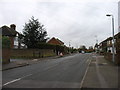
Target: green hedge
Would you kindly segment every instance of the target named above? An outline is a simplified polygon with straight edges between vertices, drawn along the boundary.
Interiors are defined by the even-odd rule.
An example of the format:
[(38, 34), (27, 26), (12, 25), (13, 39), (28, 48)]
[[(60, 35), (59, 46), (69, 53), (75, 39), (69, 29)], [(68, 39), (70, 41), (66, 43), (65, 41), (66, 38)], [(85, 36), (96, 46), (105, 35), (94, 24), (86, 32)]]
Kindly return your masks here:
[(67, 47), (63, 46), (50, 44), (46, 43), (38, 43), (37, 45), (36, 43), (36, 48), (41, 49), (52, 49), (58, 52), (58, 51), (61, 52), (67, 52)]
[(2, 48), (10, 48), (10, 39), (8, 37), (4, 36), (2, 38)]
[(36, 43), (36, 48), (41, 49), (55, 49), (55, 45), (44, 43), (38, 43), (37, 45)]
[(45, 43), (38, 43), (36, 46), (36, 48), (43, 49), (60, 49), (60, 50), (64, 49), (64, 46), (56, 45)]

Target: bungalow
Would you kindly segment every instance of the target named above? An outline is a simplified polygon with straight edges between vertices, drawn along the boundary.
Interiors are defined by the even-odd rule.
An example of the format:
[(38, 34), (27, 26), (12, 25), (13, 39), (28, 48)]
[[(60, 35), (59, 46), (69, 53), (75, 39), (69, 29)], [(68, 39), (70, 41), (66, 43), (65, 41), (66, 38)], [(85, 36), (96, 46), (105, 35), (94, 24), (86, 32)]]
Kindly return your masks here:
[(53, 51), (58, 55), (61, 53), (59, 52), (64, 52), (64, 48), (60, 46), (64, 46), (64, 43), (60, 40), (57, 38), (54, 37), (52, 38), (46, 43), (50, 44), (57, 45), (60, 45), (55, 47), (57, 48)]
[(52, 38), (46, 43), (56, 45), (64, 46), (64, 43), (60, 40), (57, 38), (54, 37)]

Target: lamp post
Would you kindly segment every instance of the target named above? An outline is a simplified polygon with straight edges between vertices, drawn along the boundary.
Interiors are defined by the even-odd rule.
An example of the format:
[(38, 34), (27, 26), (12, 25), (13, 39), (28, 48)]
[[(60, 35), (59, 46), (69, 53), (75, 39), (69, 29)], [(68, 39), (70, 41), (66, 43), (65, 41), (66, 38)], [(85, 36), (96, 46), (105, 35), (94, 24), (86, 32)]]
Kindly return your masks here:
[(115, 47), (114, 43), (115, 45), (114, 34), (114, 16), (111, 14), (107, 14), (106, 16), (110, 17), (111, 15), (112, 19), (112, 28), (113, 40), (113, 45), (112, 43), (113, 51), (113, 62), (115, 62)]

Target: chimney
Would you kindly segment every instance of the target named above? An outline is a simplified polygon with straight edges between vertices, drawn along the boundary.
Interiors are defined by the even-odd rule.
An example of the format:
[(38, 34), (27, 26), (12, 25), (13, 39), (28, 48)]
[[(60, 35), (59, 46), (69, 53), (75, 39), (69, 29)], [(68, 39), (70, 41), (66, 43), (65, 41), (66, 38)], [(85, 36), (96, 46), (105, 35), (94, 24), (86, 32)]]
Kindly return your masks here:
[(16, 25), (15, 24), (11, 24), (10, 27), (11, 29), (16, 30)]

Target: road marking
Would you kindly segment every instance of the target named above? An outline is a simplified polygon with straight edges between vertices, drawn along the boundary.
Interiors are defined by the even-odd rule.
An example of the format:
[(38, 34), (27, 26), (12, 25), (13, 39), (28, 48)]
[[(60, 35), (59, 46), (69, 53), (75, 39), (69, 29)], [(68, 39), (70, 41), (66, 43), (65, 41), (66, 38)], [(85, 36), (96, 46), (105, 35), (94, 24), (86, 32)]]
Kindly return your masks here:
[(91, 59), (86, 70), (82, 80), (80, 84), (80, 87), (81, 89), (85, 78), (88, 71), (89, 66), (91, 62)]
[(87, 64), (89, 62), (89, 58), (86, 62)]
[(13, 80), (8, 82), (2, 85), (5, 86), (9, 84), (20, 80), (20, 78)]
[[(18, 81), (29, 76), (33, 75), (34, 74), (31, 74), (24, 76), (20, 78), (10, 81), (2, 85), (5, 86), (7, 85)], [(49, 67), (46, 69), (44, 70), (48, 70), (58, 65), (59, 63), (56, 64), (56, 65)]]
[(20, 78), (10, 81), (2, 85), (5, 86), (9, 84), (13, 83), (20, 80), (24, 78), (32, 75), (33, 74), (29, 74), (29, 75), (24, 76)]

